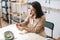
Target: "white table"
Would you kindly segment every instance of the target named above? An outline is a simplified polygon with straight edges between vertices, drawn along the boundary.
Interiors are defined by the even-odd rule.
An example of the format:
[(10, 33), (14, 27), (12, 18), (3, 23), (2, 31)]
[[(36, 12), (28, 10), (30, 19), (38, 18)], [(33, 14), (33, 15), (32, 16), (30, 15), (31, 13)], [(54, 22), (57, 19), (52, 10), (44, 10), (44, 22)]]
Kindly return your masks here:
[(12, 31), (14, 35), (14, 38), (15, 36), (16, 40), (20, 40), (18, 39), (23, 40), (45, 40), (45, 38), (38, 35), (39, 34), (32, 33), (22, 34), (18, 34), (24, 31), (19, 31), (16, 26), (17, 25), (13, 24), (2, 28), (0, 28), (0, 40), (4, 40), (4, 32), (7, 31)]

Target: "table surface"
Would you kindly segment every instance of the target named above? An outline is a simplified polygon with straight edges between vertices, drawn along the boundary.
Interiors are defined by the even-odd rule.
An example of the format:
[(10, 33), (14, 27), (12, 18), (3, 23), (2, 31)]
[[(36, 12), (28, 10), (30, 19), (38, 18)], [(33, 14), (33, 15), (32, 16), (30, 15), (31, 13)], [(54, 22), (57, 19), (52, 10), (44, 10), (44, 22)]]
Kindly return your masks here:
[[(31, 33), (24, 33), (27, 31), (19, 31), (16, 26), (15, 24), (11, 24), (11, 25), (1, 28), (0, 29), (0, 40), (2, 39), (2, 40), (6, 39), (4, 37), (4, 32), (8, 31), (12, 31), (14, 35), (14, 38), (17, 38), (14, 40), (20, 40), (18, 39), (23, 40), (41, 40), (39, 39), (43, 40), (47, 39), (43, 37), (38, 35), (39, 34)], [(21, 34), (22, 33), (24, 34)]]

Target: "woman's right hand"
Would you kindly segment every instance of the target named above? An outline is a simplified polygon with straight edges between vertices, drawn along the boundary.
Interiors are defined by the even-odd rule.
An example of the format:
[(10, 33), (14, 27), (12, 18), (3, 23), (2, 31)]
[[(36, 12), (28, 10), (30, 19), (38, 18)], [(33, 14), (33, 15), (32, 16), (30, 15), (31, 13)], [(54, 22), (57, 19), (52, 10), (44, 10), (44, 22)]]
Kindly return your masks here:
[(22, 26), (21, 25), (20, 23), (16, 23), (16, 27), (18, 26)]
[(20, 23), (16, 23), (16, 28), (17, 26), (18, 30), (22, 31), (23, 30), (23, 26), (22, 28)]

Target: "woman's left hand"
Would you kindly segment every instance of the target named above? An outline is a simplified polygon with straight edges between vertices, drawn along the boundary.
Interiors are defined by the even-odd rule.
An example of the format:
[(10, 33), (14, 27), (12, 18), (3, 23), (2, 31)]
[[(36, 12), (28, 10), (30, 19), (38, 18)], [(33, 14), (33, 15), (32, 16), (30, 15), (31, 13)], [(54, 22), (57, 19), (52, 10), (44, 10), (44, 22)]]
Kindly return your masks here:
[(20, 31), (24, 30), (24, 27), (19, 27), (19, 29)]

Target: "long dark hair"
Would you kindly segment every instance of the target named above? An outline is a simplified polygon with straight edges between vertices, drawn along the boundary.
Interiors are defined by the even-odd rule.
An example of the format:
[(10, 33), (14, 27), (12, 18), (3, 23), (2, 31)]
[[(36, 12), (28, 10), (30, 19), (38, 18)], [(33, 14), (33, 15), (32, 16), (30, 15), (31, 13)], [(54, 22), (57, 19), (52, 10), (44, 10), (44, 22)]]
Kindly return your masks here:
[(36, 10), (36, 18), (42, 18), (40, 17), (44, 15), (42, 10), (41, 5), (39, 2), (35, 1), (31, 3), (32, 7), (34, 7)]

